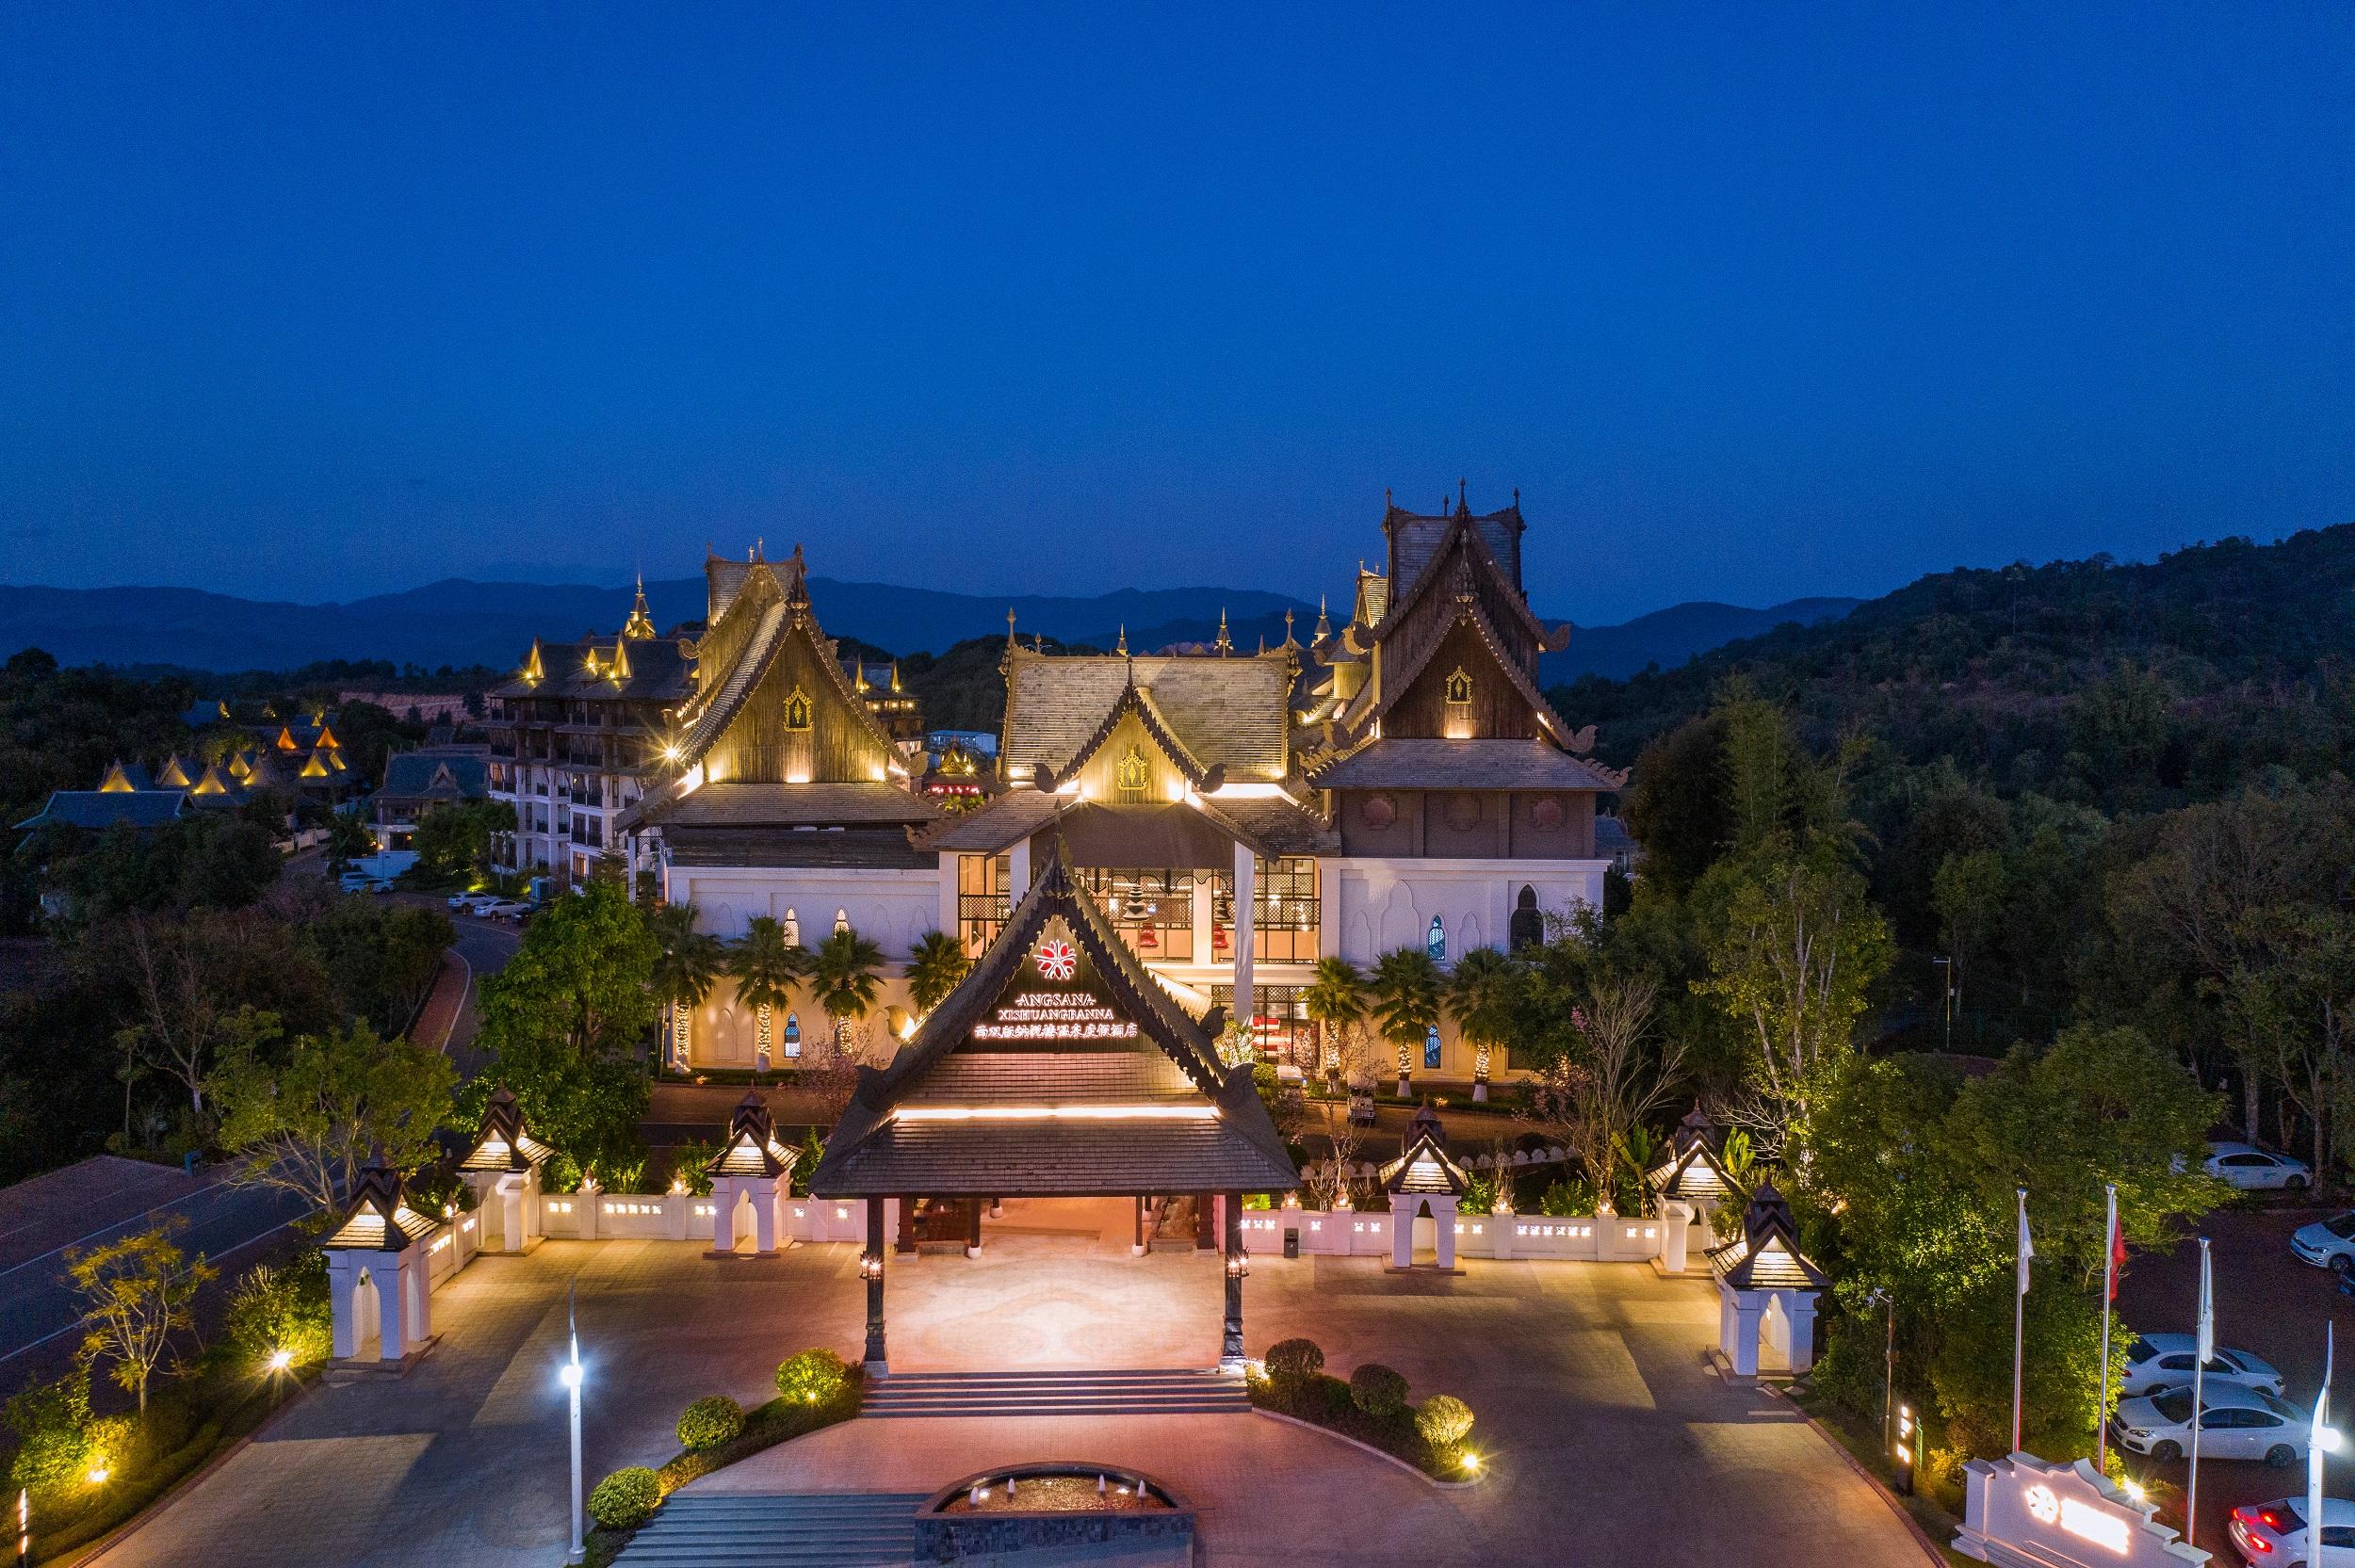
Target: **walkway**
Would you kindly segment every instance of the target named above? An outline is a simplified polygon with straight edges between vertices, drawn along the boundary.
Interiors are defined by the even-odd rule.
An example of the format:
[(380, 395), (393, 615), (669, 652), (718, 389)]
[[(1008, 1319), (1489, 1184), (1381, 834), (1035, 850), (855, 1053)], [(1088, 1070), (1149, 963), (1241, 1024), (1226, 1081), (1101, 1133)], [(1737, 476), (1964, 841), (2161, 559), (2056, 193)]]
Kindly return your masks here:
[[(1646, 1267), (1472, 1262), (1459, 1278), (1399, 1278), (1371, 1259), (1254, 1259), (1246, 1291), (1249, 1349), (1303, 1333), (1322, 1342), (1337, 1370), (1379, 1358), (1405, 1373), (1419, 1396), (1448, 1390), (1469, 1399), (1494, 1473), (1478, 1488), (1445, 1492), (1331, 1437), (1253, 1414), (1117, 1417), (859, 1418), (697, 1481), (692, 1494), (927, 1492), (990, 1464), (1048, 1457), (1125, 1463), (1159, 1477), (1201, 1509), (1200, 1562), (1258, 1567), (1739, 1561), (1762, 1568), (1907, 1567), (1925, 1559), (1891, 1509), (1787, 1406), (1722, 1382), (1702, 1364), (1716, 1313), (1705, 1282), (1661, 1280)], [(528, 1259), (483, 1258), (434, 1300), (443, 1343), (408, 1377), (319, 1391), (103, 1561), (106, 1568), (237, 1562), (260, 1568), (333, 1563), (385, 1568), (554, 1562), (561, 1547), (566, 1456), (559, 1362), (566, 1283), (577, 1274), (588, 1381), (588, 1474), (668, 1457), (674, 1416), (692, 1397), (717, 1392), (757, 1402), (781, 1357), (812, 1343), (856, 1354), (864, 1314), (853, 1247), (804, 1247), (771, 1260), (709, 1261), (693, 1242), (550, 1243)], [(888, 1296), (894, 1367), (942, 1372), (1029, 1366), (1204, 1366), (1216, 1352), (1218, 1270), (1213, 1257), (1176, 1249), (1133, 1264), (1104, 1249), (995, 1236), (978, 1262), (953, 1253), (891, 1260)]]

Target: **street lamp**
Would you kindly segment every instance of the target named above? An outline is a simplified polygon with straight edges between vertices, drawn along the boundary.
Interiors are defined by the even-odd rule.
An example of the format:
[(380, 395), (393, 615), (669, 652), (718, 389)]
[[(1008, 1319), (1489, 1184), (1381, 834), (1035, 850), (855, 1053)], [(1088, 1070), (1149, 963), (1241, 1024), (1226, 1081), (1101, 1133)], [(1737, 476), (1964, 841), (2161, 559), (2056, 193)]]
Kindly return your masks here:
[(584, 1373), (579, 1358), (577, 1327), (577, 1282), (568, 1292), (568, 1357), (558, 1375), (569, 1397), (571, 1456), (571, 1494), (570, 1536), (567, 1562), (577, 1564), (585, 1560), (583, 1516), (581, 1391)]
[(2310, 1561), (2321, 1559), (2324, 1497), (2324, 1463), (2326, 1454), (2337, 1452), (2346, 1445), (2343, 1433), (2328, 1424), (2331, 1385), (2334, 1357), (2334, 1326), (2326, 1323), (2326, 1354), (2321, 1384), (2313, 1411), (2309, 1443), (2306, 1513)]

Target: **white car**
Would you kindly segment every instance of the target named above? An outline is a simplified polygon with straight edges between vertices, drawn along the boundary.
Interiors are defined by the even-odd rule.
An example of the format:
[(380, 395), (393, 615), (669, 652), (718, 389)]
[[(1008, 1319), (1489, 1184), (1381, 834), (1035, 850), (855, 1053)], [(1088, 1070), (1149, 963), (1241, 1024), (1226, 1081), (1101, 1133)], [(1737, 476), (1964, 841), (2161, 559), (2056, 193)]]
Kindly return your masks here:
[(2292, 1250), (2303, 1260), (2317, 1267), (2331, 1268), (2343, 1275), (2355, 1271), (2355, 1210), (2326, 1220), (2312, 1222), (2298, 1229), (2291, 1237)]
[[(2201, 1458), (2262, 1460), (2278, 1470), (2304, 1458), (2309, 1443), (2309, 1415), (2270, 1393), (2235, 1384), (2205, 1387), (2199, 1429)], [(2121, 1447), (2167, 1463), (2187, 1453), (2191, 1438), (2192, 1392), (2186, 1387), (2170, 1387), (2152, 1396), (2121, 1399), (2111, 1420), (2111, 1431)]]
[(500, 896), (494, 893), (467, 892), (450, 896), (447, 905), (452, 912), (478, 915), (488, 906), (501, 901)]
[[(2196, 1335), (2186, 1334), (2156, 1334), (2138, 1336), (2126, 1347), (2120, 1397), (2141, 1397), (2166, 1387), (2187, 1386), (2193, 1382), (2197, 1346)], [(2277, 1369), (2247, 1351), (2218, 1347), (2204, 1370), (2203, 1386), (2211, 1390), (2225, 1382), (2260, 1389), (2279, 1397), (2284, 1393), (2283, 1378)]]
[(2320, 1557), (2310, 1549), (2305, 1511), (2306, 1500), (2303, 1495), (2233, 1509), (2227, 1532), (2244, 1563), (2267, 1568), (2355, 1568), (2355, 1501), (2332, 1497), (2324, 1499)]
[(496, 899), (478, 907), (476, 913), (484, 918), (504, 920), (511, 919), (520, 919), (529, 913), (532, 906), (524, 901), (510, 899)]
[(2242, 1142), (2211, 1142), (2203, 1166), (2204, 1171), (2240, 1190), (2301, 1190), (2311, 1186), (2312, 1171), (2305, 1163), (2286, 1156), (2269, 1153)]

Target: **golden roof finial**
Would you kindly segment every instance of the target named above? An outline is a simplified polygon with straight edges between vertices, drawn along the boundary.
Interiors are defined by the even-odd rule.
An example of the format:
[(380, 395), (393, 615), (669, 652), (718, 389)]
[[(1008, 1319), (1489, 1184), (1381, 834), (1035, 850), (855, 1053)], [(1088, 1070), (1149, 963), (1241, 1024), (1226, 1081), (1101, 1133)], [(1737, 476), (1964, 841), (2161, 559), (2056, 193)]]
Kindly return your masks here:
[(1126, 656), (1129, 653), (1125, 630), (1125, 622), (1119, 626), (1115, 651), (1118, 655)]
[(1319, 614), (1314, 635), (1317, 641), (1322, 643), (1331, 636), (1325, 595), (1321, 593)]
[(634, 606), (620, 634), (624, 639), (652, 639), (657, 634), (651, 620), (641, 572), (637, 576), (636, 592)]
[(1216, 651), (1223, 655), (1230, 652), (1232, 647), (1228, 625), (1226, 610), (1222, 606), (1215, 645)]

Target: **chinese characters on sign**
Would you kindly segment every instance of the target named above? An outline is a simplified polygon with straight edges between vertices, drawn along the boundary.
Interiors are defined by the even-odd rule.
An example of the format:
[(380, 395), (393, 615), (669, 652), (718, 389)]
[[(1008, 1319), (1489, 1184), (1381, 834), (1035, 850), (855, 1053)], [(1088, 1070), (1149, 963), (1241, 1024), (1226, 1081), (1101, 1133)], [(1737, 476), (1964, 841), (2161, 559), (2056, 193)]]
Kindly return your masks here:
[(1098, 1041), (1136, 1039), (1137, 1026), (1091, 995), (1069, 993), (1025, 992), (999, 1007), (989, 1020), (975, 1025), (970, 1035), (974, 1041), (1018, 1042)]

